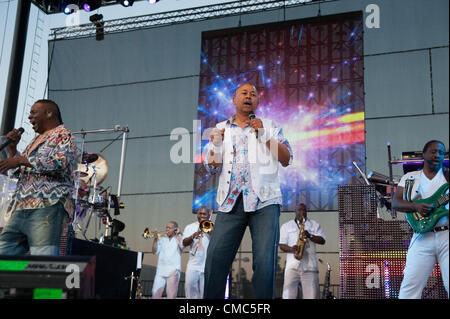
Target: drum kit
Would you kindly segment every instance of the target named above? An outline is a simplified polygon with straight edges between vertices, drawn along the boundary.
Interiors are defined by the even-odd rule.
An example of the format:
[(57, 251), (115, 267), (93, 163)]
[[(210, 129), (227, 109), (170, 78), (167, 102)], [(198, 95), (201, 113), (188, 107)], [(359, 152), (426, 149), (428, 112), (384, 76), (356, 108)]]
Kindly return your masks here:
[[(80, 134), (82, 137), (81, 155), (81, 160), (77, 165), (73, 174), (76, 190), (74, 194), (75, 204), (75, 212), (72, 224), (75, 233), (80, 232), (85, 239), (88, 240), (86, 234), (93, 215), (102, 221), (99, 224), (99, 230), (102, 224), (106, 226), (105, 232), (100, 237), (99, 242), (124, 245), (126, 241), (117, 234), (124, 229), (125, 224), (111, 217), (110, 210), (114, 208), (114, 215), (120, 215), (119, 209), (125, 208), (123, 203), (119, 203), (122, 181), (125, 155), (126, 137), (129, 131), (128, 127), (121, 128), (117, 125), (112, 129), (107, 129), (73, 132), (74, 135)], [(99, 153), (90, 153), (84, 151), (84, 140), (87, 133), (110, 133), (113, 132), (122, 132), (122, 150), (119, 173), (119, 178), (117, 195), (111, 194), (111, 186), (104, 188), (101, 185), (108, 176), (108, 163), (105, 157)], [(110, 230), (111, 234), (107, 235)]]
[[(108, 163), (104, 156), (100, 154), (83, 152), (81, 162), (77, 165), (77, 169), (73, 173), (75, 184), (77, 190), (75, 194), (76, 204), (76, 216), (74, 219), (74, 231), (80, 231), (86, 239), (86, 233), (92, 218), (95, 215), (102, 220), (104, 224), (110, 219), (109, 210), (114, 204), (108, 191), (109, 187), (105, 188), (101, 186), (108, 174)], [(84, 226), (81, 225), (85, 217), (87, 220)]]

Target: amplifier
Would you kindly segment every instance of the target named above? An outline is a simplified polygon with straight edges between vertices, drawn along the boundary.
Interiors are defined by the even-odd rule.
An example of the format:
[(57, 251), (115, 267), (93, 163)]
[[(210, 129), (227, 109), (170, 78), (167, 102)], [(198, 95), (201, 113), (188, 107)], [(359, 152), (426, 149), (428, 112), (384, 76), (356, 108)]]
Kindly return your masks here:
[(81, 299), (94, 298), (95, 286), (95, 276), (96, 258), (91, 256), (0, 256), (0, 298), (7, 299), (31, 298), (38, 299)]

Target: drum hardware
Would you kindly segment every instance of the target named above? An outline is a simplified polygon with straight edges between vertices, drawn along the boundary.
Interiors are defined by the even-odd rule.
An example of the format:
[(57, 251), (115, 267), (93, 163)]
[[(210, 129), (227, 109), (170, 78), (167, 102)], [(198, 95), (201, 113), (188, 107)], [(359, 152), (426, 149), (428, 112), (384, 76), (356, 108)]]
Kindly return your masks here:
[[(81, 160), (76, 169), (75, 174), (79, 180), (76, 184), (82, 181), (87, 185), (86, 193), (94, 192), (85, 199), (79, 199), (78, 186), (74, 196), (75, 202), (77, 206), (75, 211), (75, 215), (73, 219), (73, 224), (74, 228), (80, 228), (79, 222), (78, 213), (89, 210), (86, 214), (88, 216), (88, 221), (82, 232), (84, 237), (91, 218), (94, 212), (99, 213), (99, 217), (108, 216), (106, 234), (109, 228), (114, 227), (114, 220), (109, 215), (109, 209), (115, 209), (115, 215), (119, 215), (119, 209), (124, 208), (124, 204), (119, 202), (122, 186), (127, 134), (129, 133), (128, 127), (122, 127), (116, 124), (113, 129), (82, 130), (77, 132), (72, 132), (73, 135), (81, 135)], [(84, 151), (85, 138), (87, 134), (96, 133), (111, 133), (114, 132), (122, 132), (122, 145), (120, 161), (118, 188), (117, 195), (104, 195), (97, 188), (106, 178), (108, 174), (108, 165), (106, 160), (100, 153), (88, 153)], [(110, 142), (102, 151), (108, 147), (111, 143)]]
[(99, 156), (99, 155), (94, 153), (90, 153), (84, 152), (82, 158), (82, 163), (87, 164), (93, 163), (94, 162), (98, 160)]
[[(365, 185), (374, 185), (375, 187), (377, 199), (377, 214), (378, 218), (382, 218), (382, 208), (388, 210), (392, 219), (397, 219), (396, 211), (392, 210), (390, 200), (392, 196), (394, 188), (398, 183), (398, 181), (394, 180), (392, 176), (392, 170), (390, 167), (390, 175), (389, 177), (382, 174), (374, 171), (370, 171), (367, 175), (360, 169), (354, 160), (352, 163), (358, 171), (364, 181)], [(390, 143), (388, 143), (389, 162), (390, 164)]]
[[(375, 184), (380, 184), (389, 186), (390, 184), (390, 177), (374, 171), (370, 171), (367, 175), (368, 180), (371, 182)], [(394, 185), (398, 185), (398, 181), (394, 179), (393, 180)]]
[[(94, 178), (93, 190), (94, 192), (92, 196), (90, 197), (91, 199), (91, 201), (88, 200), (89, 205), (90, 204), (94, 204), (95, 203), (96, 191), (97, 178), (96, 169), (95, 165), (93, 165), (93, 174), (91, 177), (93, 176)], [(86, 233), (88, 228), (94, 211), (93, 206), (94, 205), (90, 205), (88, 219), (85, 228), (82, 233), (83, 237), (87, 240)], [(86, 164), (86, 168), (88, 169), (88, 165), (90, 164)], [(85, 181), (86, 185), (87, 184), (89, 183)]]
[(120, 197), (123, 178), (123, 171), (125, 158), (126, 144), (126, 139), (127, 135), (130, 131), (128, 127), (129, 126), (122, 127), (119, 125), (115, 125), (113, 129), (105, 129), (87, 130), (83, 130), (75, 132), (72, 132), (73, 135), (81, 134), (83, 138), (83, 147), (84, 145), (84, 139), (86, 135), (86, 134), (97, 133), (104, 133), (121, 132), (123, 133), (122, 138), (122, 142), (121, 157), (119, 173), (118, 189), (118, 193), (117, 196)]
[(106, 160), (102, 155), (93, 153), (83, 153), (83, 158), (82, 163), (78, 164), (77, 169), (75, 173), (79, 174), (80, 179), (85, 183), (88, 188), (94, 188), (102, 183), (106, 178), (108, 174), (108, 164)]
[(75, 171), (74, 174), (76, 177), (85, 177), (89, 176), (89, 174), (85, 172), (77, 171)]
[[(89, 154), (88, 156), (84, 156), (84, 160), (87, 164), (79, 164), (86, 167), (86, 172), (91, 168), (91, 174), (84, 173), (90, 178), (87, 180), (80, 179), (87, 189), (85, 190), (87, 195), (86, 194), (87, 200), (78, 199), (78, 206), (80, 209), (78, 219), (85, 217), (87, 214), (88, 218), (85, 226), (83, 229), (77, 222), (77, 227), (82, 230), (83, 237), (87, 240), (86, 233), (90, 224), (92, 217), (95, 213), (97, 217), (102, 219), (102, 223), (108, 228), (112, 226), (110, 220), (112, 220), (108, 212), (112, 207), (115, 211), (114, 215), (119, 215), (119, 209), (124, 208), (124, 204), (117, 201), (117, 196), (108, 193), (108, 191), (111, 187), (109, 186), (105, 189), (97, 186), (97, 173), (98, 167), (95, 165), (87, 163), (100, 163), (103, 167), (103, 173), (101, 183), (106, 176), (108, 171), (104, 157), (98, 154)], [(81, 175), (82, 171), (77, 171), (78, 174)], [(119, 238), (117, 233), (114, 238)], [(93, 194), (89, 194), (92, 189)], [(105, 236), (107, 236), (107, 228)], [(123, 242), (123, 239), (118, 241)]]
[(352, 162), (352, 163), (358, 171), (361, 176), (366, 184), (369, 185), (370, 185), (370, 183), (367, 178), (366, 176), (359, 167), (355, 161)]

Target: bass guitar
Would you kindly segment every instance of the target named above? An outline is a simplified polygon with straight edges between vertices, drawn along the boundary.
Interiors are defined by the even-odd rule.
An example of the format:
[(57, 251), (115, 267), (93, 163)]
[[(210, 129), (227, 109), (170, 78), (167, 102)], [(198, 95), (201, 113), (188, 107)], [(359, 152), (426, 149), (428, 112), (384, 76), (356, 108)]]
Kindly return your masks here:
[(442, 217), (449, 214), (449, 210), (445, 208), (446, 205), (449, 201), (449, 193), (445, 194), (449, 188), (449, 183), (446, 183), (439, 188), (433, 195), (425, 199), (413, 201), (415, 203), (433, 204), (433, 209), (428, 215), (424, 217), (420, 213), (416, 212), (412, 212), (406, 213), (406, 218), (409, 224), (413, 230), (419, 233), (424, 233), (429, 231), (433, 229), (438, 220)]

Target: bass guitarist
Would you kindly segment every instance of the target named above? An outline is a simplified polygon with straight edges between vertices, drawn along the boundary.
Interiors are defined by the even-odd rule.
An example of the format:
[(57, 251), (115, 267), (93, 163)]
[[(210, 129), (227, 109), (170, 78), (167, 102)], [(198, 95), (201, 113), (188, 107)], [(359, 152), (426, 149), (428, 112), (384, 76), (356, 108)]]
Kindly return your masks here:
[[(448, 295), (449, 289), (449, 221), (448, 210), (448, 200), (445, 206), (447, 214), (441, 217), (430, 231), (426, 232), (415, 232), (412, 237), (407, 253), (406, 264), (403, 272), (404, 274), (399, 294), (399, 299), (419, 299), (436, 262), (439, 263), (445, 288)], [(434, 195), (444, 184), (448, 183), (448, 169), (444, 170), (443, 165), (445, 150), (445, 146), (441, 141), (435, 140), (431, 140), (424, 145), (423, 152), (424, 164), (422, 170), (408, 173), (401, 178), (392, 201), (392, 205), (393, 209), (407, 213), (416, 212), (419, 218), (429, 216), (436, 209), (434, 204), (416, 201), (420, 198), (425, 199)]]

